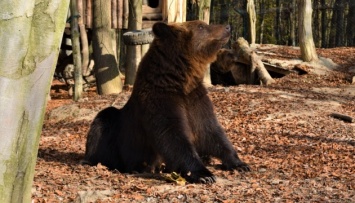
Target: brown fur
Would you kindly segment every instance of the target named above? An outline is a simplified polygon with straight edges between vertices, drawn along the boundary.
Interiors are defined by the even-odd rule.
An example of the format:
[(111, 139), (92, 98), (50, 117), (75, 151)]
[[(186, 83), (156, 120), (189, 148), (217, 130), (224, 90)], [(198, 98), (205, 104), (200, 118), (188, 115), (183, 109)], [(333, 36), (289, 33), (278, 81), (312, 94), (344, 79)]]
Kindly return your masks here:
[(85, 162), (94, 165), (100, 162), (108, 167), (123, 172), (144, 171), (147, 167), (152, 171), (163, 162), (166, 166), (166, 170), (178, 172), (190, 182), (215, 183), (215, 177), (204, 165), (203, 160), (207, 160), (211, 157), (218, 157), (222, 162), (223, 169), (231, 170), (235, 169), (249, 171), (248, 165), (241, 161), (217, 120), (213, 111), (213, 107), (202, 81), (207, 64), (215, 60), (218, 50), (228, 41), (230, 34), (230, 26), (216, 25), (208, 25), (199, 20), (180, 24), (167, 25), (163, 23), (156, 23), (153, 27), (155, 38), (139, 66), (131, 97), (125, 106), (121, 109), (110, 107), (101, 111), (94, 120), (89, 131), (86, 145)]

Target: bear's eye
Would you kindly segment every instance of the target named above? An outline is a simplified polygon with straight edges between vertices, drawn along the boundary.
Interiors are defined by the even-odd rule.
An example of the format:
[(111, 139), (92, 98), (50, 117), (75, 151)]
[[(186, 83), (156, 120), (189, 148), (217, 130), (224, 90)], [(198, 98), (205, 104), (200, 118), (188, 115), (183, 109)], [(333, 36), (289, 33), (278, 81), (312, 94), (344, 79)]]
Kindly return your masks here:
[(204, 27), (201, 23), (198, 27), (200, 30), (204, 29)]

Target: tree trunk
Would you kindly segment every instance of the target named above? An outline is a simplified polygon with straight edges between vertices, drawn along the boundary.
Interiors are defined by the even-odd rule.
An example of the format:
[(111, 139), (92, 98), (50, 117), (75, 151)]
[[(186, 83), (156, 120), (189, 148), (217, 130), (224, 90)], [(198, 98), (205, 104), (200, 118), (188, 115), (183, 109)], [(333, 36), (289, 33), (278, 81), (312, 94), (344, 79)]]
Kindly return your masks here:
[[(141, 59), (141, 52), (142, 50), (140, 45), (135, 45), (137, 46), (127, 46), (127, 64), (125, 74), (125, 85), (133, 85), (135, 80), (136, 74), (137, 69)], [(142, 28), (142, 0), (129, 0), (129, 13), (128, 30), (130, 31), (137, 30), (141, 30)]]
[(265, 23), (264, 24), (265, 19), (265, 11), (264, 13), (265, 7), (265, 0), (261, 0), (260, 2), (259, 0), (259, 17), (260, 21), (259, 42), (261, 45), (263, 42), (264, 29)]
[(162, 8), (163, 21), (168, 22), (185, 22), (186, 20), (186, 13), (187, 1), (185, 0), (162, 0), (163, 5)]
[[(208, 24), (210, 23), (210, 14), (211, 0), (201, 0), (200, 2), (199, 0), (198, 11), (199, 9), (198, 15), (198, 19), (203, 21)], [(212, 84), (211, 80), (210, 71), (210, 67), (208, 67), (205, 73), (204, 77), (203, 82), (206, 86), (210, 86)], [(210, 66), (209, 64), (208, 66)]]
[(325, 0), (320, 0), (320, 4), (322, 9), (321, 14), (321, 47), (324, 48), (328, 47), (327, 34), (327, 26), (328, 28), (327, 21), (327, 12), (325, 8), (326, 7), (326, 3)]
[[(337, 18), (336, 31), (335, 46), (339, 47), (344, 46), (344, 38), (345, 34), (344, 30), (345, 26), (345, 21), (344, 17), (345, 11), (345, 0), (337, 0), (336, 4), (337, 10)], [(353, 22), (352, 23), (353, 25)]]
[(290, 32), (289, 30), (290, 34), (290, 42), (292, 46), (296, 46), (296, 35), (295, 37), (296, 33), (295, 32), (296, 28), (295, 30), (296, 25), (295, 20), (296, 22), (295, 18), (295, 14), (294, 16), (296, 6), (296, 2), (295, 1), (297, 0), (291, 0), (289, 8), (290, 12), (289, 17), (289, 22), (290, 20), (289, 24)]
[(336, 31), (337, 17), (337, 13), (339, 12), (337, 12), (335, 4), (334, 5), (331, 17), (331, 25), (329, 26), (330, 28), (329, 34), (329, 38), (328, 47), (333, 48), (331, 47), (335, 47), (335, 39)]
[(199, 6), (199, 17), (198, 19), (203, 21), (207, 23), (208, 25), (210, 21), (210, 14), (211, 0), (202, 0), (198, 2), (201, 3), (197, 6)]
[[(90, 59), (89, 46), (88, 38), (86, 30), (84, 20), (85, 22), (85, 16), (83, 16), (83, 12), (84, 13), (87, 15), (90, 15), (87, 13), (85, 13), (83, 6), (83, 1), (79, 0), (77, 3), (78, 11), (81, 15), (78, 19), (78, 23), (80, 35), (81, 50), (82, 64), (82, 75), (85, 76), (89, 76), (91, 72), (89, 68)], [(87, 3), (86, 6), (88, 6)]]
[(354, 0), (350, 0), (349, 3), (349, 11), (347, 17), (347, 28), (346, 41), (347, 41), (346, 45), (349, 46), (354, 46), (355, 44), (355, 2)]
[(298, 2), (299, 18), (298, 30), (299, 34), (299, 40), (302, 60), (307, 62), (319, 60), (318, 59), (313, 39), (312, 30), (312, 7), (311, 0), (299, 0)]
[(218, 4), (220, 5), (219, 12), (219, 18), (217, 22), (219, 23), (217, 24), (223, 24), (221, 23), (229, 22), (229, 17), (228, 8), (227, 4), (229, 3), (227, 1), (229, 0), (219, 0), (221, 1), (217, 1), (217, 5)]
[(31, 202), (31, 192), (38, 147), (47, 99), (54, 72), (66, 19), (69, 6), (69, 0), (21, 0), (19, 1), (0, 1), (0, 8), (4, 8), (0, 22), (1, 26), (0, 35), (0, 119), (1, 126), (0, 131), (0, 202), (4, 203), (11, 202)]
[(281, 41), (281, 3), (280, 1), (282, 0), (276, 0), (276, 9), (275, 26), (275, 36), (277, 44), (282, 44)]
[(80, 34), (79, 30), (78, 21), (79, 15), (77, 5), (77, 0), (71, 0), (70, 4), (71, 18), (71, 34), (73, 55), (74, 69), (74, 88), (73, 99), (74, 101), (78, 101), (82, 96), (83, 86), (82, 63), (81, 59), (80, 42)]
[(93, 55), (95, 63), (95, 67), (94, 67), (96, 79), (97, 87), (98, 94), (103, 95), (109, 94), (120, 93), (123, 87), (121, 79), (119, 76), (119, 71), (116, 60), (112, 44), (112, 37), (111, 20), (110, 13), (111, 1), (103, 0), (94, 0), (93, 5), (94, 16), (93, 29)]
[(252, 47), (255, 46), (256, 36), (256, 14), (254, 0), (247, 0), (247, 10), (249, 22), (249, 38), (250, 44)]
[(238, 13), (242, 16), (243, 22), (243, 38), (245, 39), (249, 39), (249, 32), (248, 13), (246, 12), (247, 10), (247, 6), (248, 0), (243, 0), (242, 3), (243, 7), (242, 5), (243, 10), (242, 10)]
[(314, 10), (313, 15), (313, 34), (314, 40), (316, 47), (320, 47), (321, 46), (320, 42), (321, 42), (320, 38), (321, 34), (321, 30), (320, 13), (319, 0), (313, 0), (313, 6)]

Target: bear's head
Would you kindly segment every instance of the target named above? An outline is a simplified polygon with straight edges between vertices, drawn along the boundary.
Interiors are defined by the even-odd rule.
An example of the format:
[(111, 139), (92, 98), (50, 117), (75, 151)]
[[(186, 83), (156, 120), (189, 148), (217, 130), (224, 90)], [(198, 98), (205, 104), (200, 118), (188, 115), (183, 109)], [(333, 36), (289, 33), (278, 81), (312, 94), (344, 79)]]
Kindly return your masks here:
[(155, 43), (159, 46), (168, 50), (172, 50), (179, 53), (175, 53), (178, 54), (182, 53), (191, 61), (206, 63), (212, 63), (216, 58), (218, 51), (228, 42), (230, 35), (230, 25), (209, 25), (202, 21), (197, 20), (195, 21), (190, 21), (182, 23), (171, 23), (173, 24), (158, 23), (154, 24), (153, 29), (152, 29), (155, 36)]

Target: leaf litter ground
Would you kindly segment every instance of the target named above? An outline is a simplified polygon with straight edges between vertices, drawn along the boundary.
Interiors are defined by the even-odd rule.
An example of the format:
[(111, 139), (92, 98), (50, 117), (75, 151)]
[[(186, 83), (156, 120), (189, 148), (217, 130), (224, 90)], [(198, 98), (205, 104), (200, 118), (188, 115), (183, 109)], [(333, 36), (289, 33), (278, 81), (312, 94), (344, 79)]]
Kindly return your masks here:
[[(337, 48), (335, 49), (318, 49), (319, 55), (330, 58), (340, 65), (340, 69), (324, 76), (311, 74), (301, 75), (290, 75), (277, 79), (275, 84), (268, 86), (243, 85), (231, 87), (214, 86), (209, 88), (209, 94), (214, 104), (217, 116), (242, 159), (251, 165), (252, 172), (246, 173), (223, 171), (219, 170), (219, 160), (214, 160), (208, 168), (217, 176), (217, 183), (211, 185), (187, 184), (183, 186), (168, 182), (158, 174), (122, 174), (116, 171), (110, 171), (101, 165), (93, 167), (80, 165), (79, 161), (84, 157), (86, 135), (91, 121), (98, 111), (110, 105), (122, 107), (130, 96), (130, 91), (125, 91), (119, 95), (97, 96), (94, 88), (89, 90), (81, 101), (73, 102), (68, 95), (65, 85), (57, 81), (53, 81), (51, 93), (52, 100), (48, 102), (40, 143), (32, 193), (33, 202), (221, 202), (225, 203), (238, 202), (355, 202), (355, 124), (335, 119), (328, 115), (335, 112), (355, 117), (355, 86), (350, 83), (355, 66), (355, 48)], [(285, 47), (274, 47), (272, 52), (281, 53), (289, 58), (297, 58), (299, 51)]]

